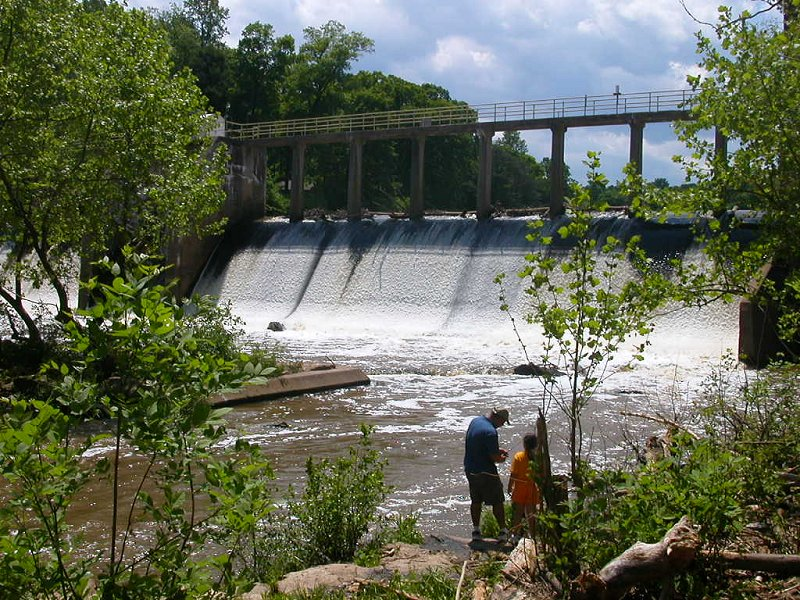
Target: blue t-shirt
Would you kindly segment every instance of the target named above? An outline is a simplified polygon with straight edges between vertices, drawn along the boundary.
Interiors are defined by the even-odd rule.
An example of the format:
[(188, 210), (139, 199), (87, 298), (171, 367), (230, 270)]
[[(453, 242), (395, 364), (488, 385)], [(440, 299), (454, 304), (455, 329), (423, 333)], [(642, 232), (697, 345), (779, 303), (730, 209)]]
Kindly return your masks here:
[(465, 444), (464, 467), (466, 473), (498, 473), (496, 465), (491, 456), (499, 453), (499, 444), (497, 430), (490, 420), (485, 416), (475, 417), (471, 422), (466, 433)]

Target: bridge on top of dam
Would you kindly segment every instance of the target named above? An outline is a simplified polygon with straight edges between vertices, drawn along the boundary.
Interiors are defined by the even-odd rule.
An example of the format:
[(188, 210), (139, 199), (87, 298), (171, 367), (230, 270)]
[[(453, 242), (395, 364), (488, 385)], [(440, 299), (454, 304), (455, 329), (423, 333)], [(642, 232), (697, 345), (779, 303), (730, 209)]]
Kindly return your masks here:
[[(694, 94), (691, 90), (669, 90), (626, 94), (617, 92), (609, 95), (572, 97), (476, 105), (452, 105), (444, 107), (413, 109), (245, 124), (226, 121), (224, 131), (214, 132), (230, 145), (234, 167), (263, 176), (266, 148), (290, 147), (292, 151), (291, 188), (289, 219), (295, 221), (303, 220), (303, 197), (306, 148), (310, 145), (340, 143), (349, 144), (347, 215), (352, 221), (362, 217), (363, 152), (365, 143), (378, 140), (407, 139), (411, 141), (410, 203), (408, 213), (410, 219), (424, 216), (424, 168), (425, 142), (428, 137), (469, 133), (477, 136), (479, 143), (479, 168), (477, 190), (476, 216), (480, 219), (491, 217), (492, 139), (496, 132), (550, 129), (551, 135), (549, 215), (558, 216), (564, 212), (565, 134), (569, 128), (617, 125), (627, 125), (630, 130), (629, 160), (641, 175), (643, 160), (643, 133), (646, 124), (692, 119), (689, 106)], [(715, 141), (718, 152), (727, 152), (726, 139), (716, 131)]]

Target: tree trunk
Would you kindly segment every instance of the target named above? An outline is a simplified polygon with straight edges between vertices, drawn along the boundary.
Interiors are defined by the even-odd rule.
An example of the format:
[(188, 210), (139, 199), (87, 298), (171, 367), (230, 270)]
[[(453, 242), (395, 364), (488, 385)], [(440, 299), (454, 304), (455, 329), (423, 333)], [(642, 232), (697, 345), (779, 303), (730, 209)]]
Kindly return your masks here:
[(539, 409), (536, 423), (537, 437), (537, 444), (535, 452), (535, 475), (540, 486), (541, 496), (549, 510), (553, 510), (556, 503), (552, 475), (547, 426), (546, 421), (541, 409)]

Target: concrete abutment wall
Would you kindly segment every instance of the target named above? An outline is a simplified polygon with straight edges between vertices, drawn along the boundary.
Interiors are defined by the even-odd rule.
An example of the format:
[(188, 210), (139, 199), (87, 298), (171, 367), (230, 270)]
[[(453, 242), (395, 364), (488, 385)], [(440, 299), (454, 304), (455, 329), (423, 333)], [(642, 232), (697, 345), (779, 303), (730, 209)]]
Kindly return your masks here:
[[(228, 174), (226, 178), (226, 200), (219, 214), (227, 220), (226, 229), (235, 228), (239, 223), (260, 219), (265, 215), (266, 173), (266, 150), (262, 147), (250, 144), (229, 144), (230, 161)], [(176, 295), (183, 297), (189, 294), (219, 241), (219, 236), (210, 236), (200, 239), (193, 236), (179, 239), (169, 247), (166, 253), (167, 264), (175, 265), (172, 274), (179, 281)]]

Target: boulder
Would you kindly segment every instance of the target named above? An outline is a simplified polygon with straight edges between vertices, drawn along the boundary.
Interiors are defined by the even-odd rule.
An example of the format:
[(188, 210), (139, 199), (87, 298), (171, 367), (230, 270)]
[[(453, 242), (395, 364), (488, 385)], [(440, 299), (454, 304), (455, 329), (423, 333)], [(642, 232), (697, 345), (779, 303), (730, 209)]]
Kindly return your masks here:
[(460, 560), (449, 552), (432, 551), (413, 544), (397, 543), (384, 548), (383, 557), (379, 566), (370, 568), (349, 564), (331, 564), (314, 567), (301, 571), (288, 574), (276, 584), (278, 591), (285, 594), (309, 592), (316, 588), (337, 589), (346, 589), (354, 583), (367, 580), (388, 581), (394, 574), (407, 575), (411, 573), (422, 573), (433, 570), (456, 573)]
[(519, 375), (524, 375), (540, 377), (557, 377), (562, 376), (565, 374), (552, 365), (537, 365), (533, 363), (527, 363), (515, 366), (512, 373)]

